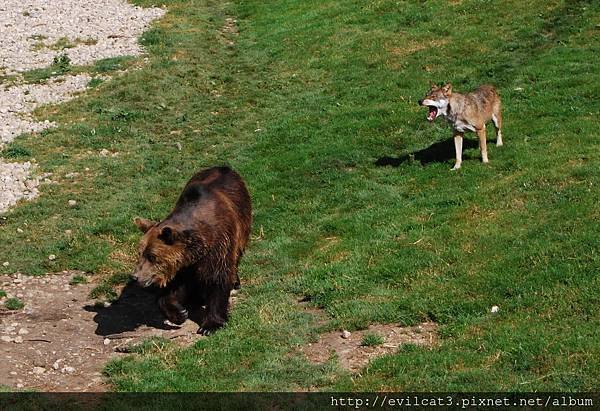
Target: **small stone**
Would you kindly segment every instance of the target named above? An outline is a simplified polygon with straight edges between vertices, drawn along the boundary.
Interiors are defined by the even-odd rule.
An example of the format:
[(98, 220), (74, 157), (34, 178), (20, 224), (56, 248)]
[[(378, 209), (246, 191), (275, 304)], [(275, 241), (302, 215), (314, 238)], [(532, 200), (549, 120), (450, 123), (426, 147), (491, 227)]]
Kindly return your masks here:
[(36, 374), (42, 374), (46, 371), (45, 368), (41, 367), (34, 367), (33, 369), (33, 373)]
[(351, 334), (349, 331), (345, 330), (344, 329), (341, 335), (341, 336), (343, 339), (347, 339), (350, 338)]
[(59, 359), (57, 360), (53, 363), (52, 367), (54, 370), (58, 370), (60, 366), (59, 363), (64, 360), (63, 359)]
[(22, 329), (19, 329), (18, 334), (21, 335), (25, 335), (29, 333), (30, 332), (26, 329), (24, 328), (20, 328)]
[(50, 261), (54, 261), (56, 258), (57, 257), (53, 254), (52, 254), (48, 256), (48, 258)]
[(71, 373), (75, 372), (75, 368), (70, 366), (66, 366), (62, 368), (63, 373), (64, 372)]
[(68, 201), (68, 205), (71, 207), (75, 207), (77, 205), (77, 201), (75, 200), (71, 200), (73, 199), (69, 200)]
[(23, 233), (24, 232), (21, 228), (17, 228), (17, 233)]
[(23, 342), (23, 338), (24, 337), (18, 336), (14, 338), (14, 343), (21, 344)]
[(495, 306), (492, 306), (491, 311), (491, 313), (497, 313), (499, 311), (499, 307), (497, 305), (493, 305)]
[(0, 341), (5, 342), (11, 342), (13, 341), (12, 337), (8, 336), (1, 336), (0, 339)]
[(103, 341), (104, 346), (105, 345), (109, 345), (111, 342), (109, 338), (105, 338)]
[(17, 386), (15, 387), (19, 388), (23, 388), (25, 386), (23, 384), (19, 383), (15, 385)]
[(7, 267), (11, 264), (8, 262), (9, 261), (5, 262), (2, 264), (4, 267)]
[(68, 236), (71, 236), (72, 234), (72, 230), (67, 229), (64, 233)]
[(110, 153), (110, 151), (106, 149), (102, 149), (100, 152), (100, 156), (105, 157), (107, 157)]

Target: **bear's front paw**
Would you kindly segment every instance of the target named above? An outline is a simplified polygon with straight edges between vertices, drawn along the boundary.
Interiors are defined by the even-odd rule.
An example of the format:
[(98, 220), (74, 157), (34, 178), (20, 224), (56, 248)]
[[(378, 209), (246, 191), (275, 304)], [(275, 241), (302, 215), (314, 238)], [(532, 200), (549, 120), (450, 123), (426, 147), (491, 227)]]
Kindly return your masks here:
[(206, 320), (201, 326), (197, 333), (201, 335), (207, 336), (211, 334), (223, 326), (223, 323), (221, 322)]
[(167, 319), (171, 322), (178, 325), (182, 324), (188, 319), (189, 315), (187, 310), (185, 309), (181, 309), (183, 310), (170, 310), (167, 315)]

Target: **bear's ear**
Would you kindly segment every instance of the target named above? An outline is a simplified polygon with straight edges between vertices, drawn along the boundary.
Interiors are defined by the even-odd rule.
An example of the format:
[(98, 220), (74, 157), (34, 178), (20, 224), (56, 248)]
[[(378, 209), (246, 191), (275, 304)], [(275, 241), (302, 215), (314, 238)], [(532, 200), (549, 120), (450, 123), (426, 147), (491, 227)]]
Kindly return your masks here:
[(168, 245), (172, 245), (177, 241), (178, 237), (178, 232), (171, 227), (167, 226), (164, 226), (158, 236), (158, 238), (161, 240), (166, 244)]
[(442, 87), (442, 91), (447, 95), (450, 95), (452, 91), (452, 87), (451, 83), (448, 83)]
[(143, 232), (145, 233), (152, 227), (157, 223), (147, 219), (136, 217), (134, 220), (134, 224)]

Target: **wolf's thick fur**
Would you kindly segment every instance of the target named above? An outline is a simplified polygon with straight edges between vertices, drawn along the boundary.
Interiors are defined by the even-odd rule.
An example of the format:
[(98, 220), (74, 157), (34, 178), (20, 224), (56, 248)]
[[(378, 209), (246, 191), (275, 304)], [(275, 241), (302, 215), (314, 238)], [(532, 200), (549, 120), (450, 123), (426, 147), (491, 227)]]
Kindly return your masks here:
[(452, 125), (454, 132), (454, 139), (456, 154), (456, 160), (453, 170), (460, 169), (462, 161), (462, 141), (464, 133), (470, 131), (477, 133), (483, 163), (488, 163), (486, 135), (486, 123), (492, 120), (497, 132), (497, 146), (502, 146), (502, 125), (501, 102), (499, 95), (492, 85), (483, 85), (472, 92), (467, 94), (453, 93), (451, 83), (440, 87), (433, 85), (424, 99), (420, 100), (418, 104), (429, 107), (428, 120), (432, 121), (440, 115), (445, 117)]
[(188, 317), (187, 307), (198, 308), (205, 304), (207, 313), (198, 333), (206, 334), (226, 323), (230, 290), (239, 287), (238, 265), (249, 239), (252, 218), (250, 196), (242, 179), (238, 173), (227, 167), (214, 167), (202, 171), (193, 176), (185, 187), (171, 213), (162, 221), (158, 223), (139, 218), (134, 219), (135, 224), (145, 233), (140, 243), (138, 264), (133, 275), (143, 287), (154, 285), (161, 288), (160, 307), (167, 319), (176, 324), (183, 323)]

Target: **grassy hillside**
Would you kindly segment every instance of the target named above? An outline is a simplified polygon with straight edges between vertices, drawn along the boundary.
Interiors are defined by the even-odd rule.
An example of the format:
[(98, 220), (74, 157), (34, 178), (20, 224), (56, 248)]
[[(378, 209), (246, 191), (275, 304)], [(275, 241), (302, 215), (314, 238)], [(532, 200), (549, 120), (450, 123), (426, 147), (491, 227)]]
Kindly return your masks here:
[[(185, 350), (160, 345), (107, 366), (107, 374), (117, 390), (472, 390), (597, 390), (600, 376), (599, 179), (598, 98), (599, 4), (591, 1), (456, 1), (450, 2), (329, 0), (165, 1), (170, 13), (140, 40), (150, 52), (148, 65), (97, 87), (89, 96), (43, 113), (66, 126), (15, 141), (12, 152), (29, 153), (62, 184), (44, 186), (40, 198), (9, 213), (0, 230), (0, 255), (10, 255), (10, 270), (38, 274), (72, 268), (94, 272), (100, 278), (123, 278), (131, 268), (139, 235), (130, 220), (136, 215), (159, 219), (168, 213), (184, 183), (197, 168), (228, 162), (246, 178), (254, 199), (255, 221), (252, 244), (241, 266), (242, 292), (227, 328)], [(467, 91), (485, 82), (497, 86), (504, 102), (504, 147), (489, 147), (490, 165), (481, 165), (474, 135), (468, 135), (462, 170), (449, 172), (454, 160), (450, 128), (442, 121), (427, 123), (425, 109), (417, 105), (431, 82), (452, 82), (456, 91)], [(350, 375), (331, 362), (325, 366), (311, 365), (296, 349), (326, 330), (363, 328), (372, 323), (415, 324), (428, 319), (440, 323), (440, 345), (432, 349), (407, 346), (394, 355), (377, 359), (358, 375)], [(296, 302), (302, 297), (324, 310), (330, 321), (324, 326)], [(114, 157), (97, 155), (103, 148), (119, 154)], [(64, 176), (72, 171), (82, 173), (74, 182)], [(77, 208), (64, 207), (70, 198), (78, 199)], [(492, 305), (501, 307), (497, 316), (489, 313)], [(28, 223), (25, 234), (14, 232)], [(490, 126), (488, 140), (496, 139)]]

